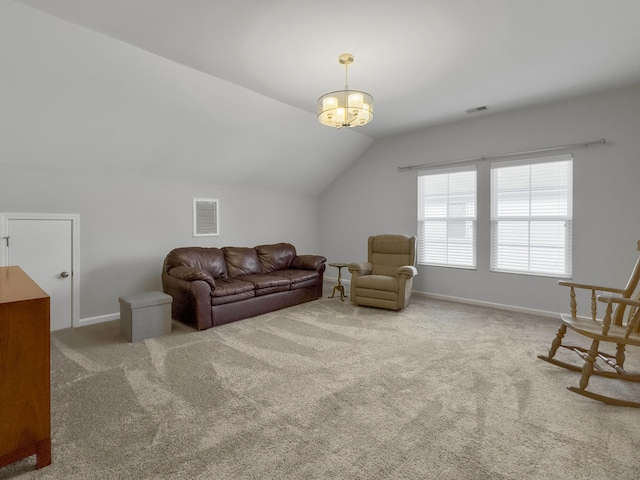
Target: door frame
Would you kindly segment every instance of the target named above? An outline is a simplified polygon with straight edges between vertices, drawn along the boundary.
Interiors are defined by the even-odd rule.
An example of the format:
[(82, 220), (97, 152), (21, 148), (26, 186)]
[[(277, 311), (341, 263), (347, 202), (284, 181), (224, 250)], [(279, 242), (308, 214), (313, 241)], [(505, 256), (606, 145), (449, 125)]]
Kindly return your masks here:
[(79, 251), (80, 219), (79, 214), (58, 214), (8, 213), (0, 213), (0, 266), (7, 266), (8, 260), (8, 252), (7, 243), (5, 239), (7, 235), (9, 220), (60, 220), (71, 221), (71, 244), (72, 251), (71, 258), (72, 266), (71, 270), (72, 296), (71, 301), (72, 327), (80, 327), (79, 291), (80, 279), (80, 259)]

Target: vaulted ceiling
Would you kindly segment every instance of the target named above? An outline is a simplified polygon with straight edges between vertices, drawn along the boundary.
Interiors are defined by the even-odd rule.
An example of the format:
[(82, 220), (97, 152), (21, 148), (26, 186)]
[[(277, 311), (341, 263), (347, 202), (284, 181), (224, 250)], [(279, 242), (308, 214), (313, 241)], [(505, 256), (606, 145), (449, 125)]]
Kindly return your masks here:
[[(302, 1), (291, 0), (15, 0), (20, 3), (215, 78), (243, 88), (233, 107), (251, 118), (245, 125), (272, 125), (278, 131), (296, 135), (293, 122), (315, 122), (316, 98), (329, 91), (341, 89), (344, 84), (344, 68), (337, 61), (339, 55), (348, 51), (356, 57), (349, 71), (349, 87), (366, 91), (375, 97), (375, 119), (362, 129), (335, 132), (330, 137), (321, 130), (329, 128), (314, 124), (312, 136), (321, 144), (334, 141), (347, 154), (334, 161), (324, 165), (325, 177), (318, 178), (322, 185), (309, 191), (318, 193), (374, 140), (419, 128), (640, 82), (640, 0), (351, 0)], [(256, 94), (275, 100), (284, 107), (254, 108)], [(466, 110), (487, 105), (485, 112), (468, 114)], [(260, 159), (245, 168), (258, 168)]]

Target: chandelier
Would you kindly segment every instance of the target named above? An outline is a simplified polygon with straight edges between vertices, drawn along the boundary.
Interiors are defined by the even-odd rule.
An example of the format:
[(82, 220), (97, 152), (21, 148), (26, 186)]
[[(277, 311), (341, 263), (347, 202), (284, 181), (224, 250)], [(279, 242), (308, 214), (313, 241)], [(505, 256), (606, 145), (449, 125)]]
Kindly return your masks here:
[(348, 83), (348, 66), (355, 61), (352, 54), (342, 54), (339, 58), (339, 63), (345, 66), (345, 86), (344, 90), (334, 91), (321, 96), (318, 100), (318, 120), (324, 125), (338, 128), (349, 127), (356, 127), (365, 125), (373, 119), (373, 97), (367, 93), (355, 90), (349, 90)]

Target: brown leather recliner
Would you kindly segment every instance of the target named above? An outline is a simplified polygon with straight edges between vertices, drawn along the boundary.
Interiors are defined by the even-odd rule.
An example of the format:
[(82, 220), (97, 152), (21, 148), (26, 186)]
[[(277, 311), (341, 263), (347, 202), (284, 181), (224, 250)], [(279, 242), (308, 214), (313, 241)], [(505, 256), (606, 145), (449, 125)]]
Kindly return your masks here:
[(350, 290), (350, 300), (359, 305), (388, 309), (397, 311), (405, 308), (409, 303), (412, 291), (412, 285), (413, 277), (418, 274), (415, 265), (415, 258), (416, 236), (385, 234), (384, 235), (370, 236), (368, 240), (368, 261), (363, 263), (350, 263), (348, 268), (352, 275)]

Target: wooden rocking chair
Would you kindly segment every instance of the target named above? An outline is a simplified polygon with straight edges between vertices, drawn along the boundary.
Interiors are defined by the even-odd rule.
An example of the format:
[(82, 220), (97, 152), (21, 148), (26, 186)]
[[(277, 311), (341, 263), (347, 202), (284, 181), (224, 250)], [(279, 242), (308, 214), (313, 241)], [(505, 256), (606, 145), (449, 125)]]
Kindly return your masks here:
[[(583, 372), (578, 387), (567, 387), (570, 391), (608, 404), (640, 408), (640, 402), (629, 401), (603, 395), (587, 390), (590, 377), (594, 375), (640, 383), (640, 374), (627, 372), (624, 368), (626, 345), (640, 346), (640, 297), (632, 298), (640, 280), (640, 259), (639, 257), (627, 284), (623, 289), (560, 281), (559, 285), (570, 287), (570, 314), (561, 315), (562, 323), (552, 343), (548, 355), (539, 355), (538, 358), (570, 370)], [(591, 317), (585, 317), (577, 315), (576, 289), (591, 290)], [(590, 348), (563, 344), (562, 340), (568, 328), (583, 336), (591, 339)], [(582, 367), (553, 358), (560, 347), (573, 351), (584, 361)], [(600, 342), (616, 344), (616, 355), (611, 355), (600, 350)], [(597, 301), (607, 303), (604, 318), (597, 319)], [(620, 296), (596, 296), (598, 291)], [(597, 364), (597, 359), (604, 363), (604, 368)], [(625, 311), (629, 310), (625, 319)], [(640, 240), (637, 248), (640, 250)]]

